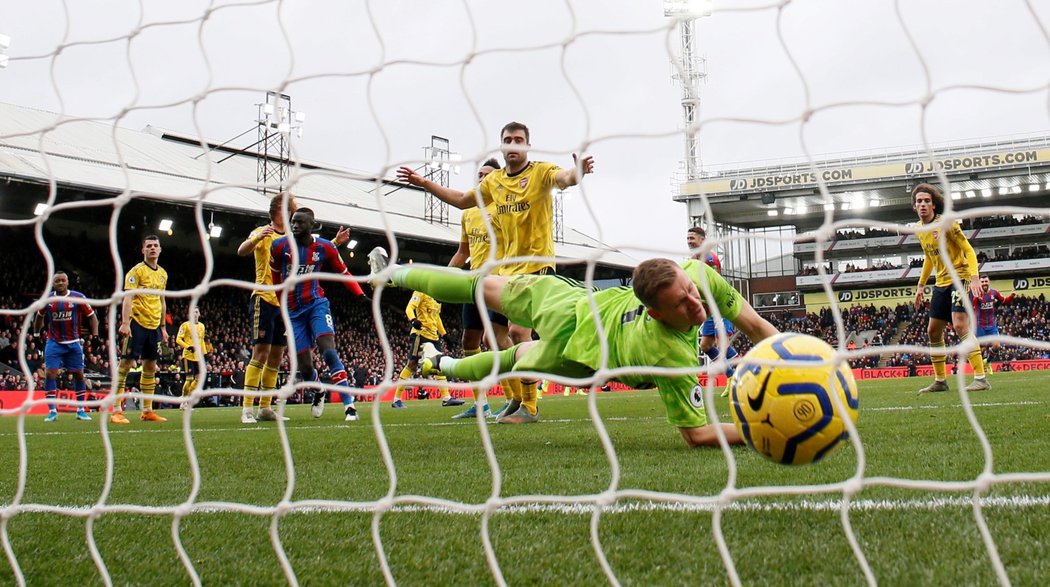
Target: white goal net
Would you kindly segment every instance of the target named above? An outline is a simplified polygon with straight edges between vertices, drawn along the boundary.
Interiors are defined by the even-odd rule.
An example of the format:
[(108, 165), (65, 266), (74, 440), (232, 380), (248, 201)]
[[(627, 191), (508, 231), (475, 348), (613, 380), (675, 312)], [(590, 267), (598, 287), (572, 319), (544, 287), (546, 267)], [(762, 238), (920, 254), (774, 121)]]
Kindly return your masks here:
[[(1050, 75), (1050, 4), (1044, 0), (695, 2), (620, 0), (249, 1), (8, 0), (0, 13), (0, 349), (0, 541), (12, 582), (377, 584), (800, 584), (1036, 584), (1048, 574), (1050, 447), (1044, 369), (1050, 368)], [(503, 426), (485, 418), (450, 419), (482, 396), (496, 409), (504, 396), (494, 372), (479, 383), (435, 381), (410, 368), (410, 291), (368, 284), (367, 251), (381, 245), (401, 264), (447, 266), (461, 239), (461, 212), (395, 179), (402, 165), (453, 191), (474, 188), (482, 162), (501, 155), (501, 127), (512, 120), (529, 125), (531, 158), (573, 170), (575, 157), (594, 156), (594, 173), (550, 197), (558, 273), (601, 289), (625, 285), (639, 259), (686, 259), (686, 227), (707, 227), (704, 251), (721, 255), (726, 277), (776, 328), (824, 337), (859, 374), (860, 416), (845, 445), (828, 460), (805, 467), (774, 466), (747, 447), (687, 449), (655, 390), (625, 390), (614, 379), (633, 374), (697, 374), (711, 421), (733, 423), (721, 386), (752, 344), (719, 329), (717, 346), (737, 345), (742, 355), (674, 368), (599, 369), (591, 378), (520, 372), (545, 384), (536, 426)], [(336, 240), (351, 275), (320, 278), (333, 306), (328, 325), (361, 419), (344, 421), (339, 370), (322, 349), (311, 356), (319, 380), (302, 382), (295, 355), (277, 367), (275, 422), (241, 423), (245, 402), (268, 396), (244, 379), (253, 362), (249, 300), (255, 286), (251, 252), (237, 250), (267, 218), (270, 198), (284, 190), (315, 212), (317, 236)], [(1000, 307), (1000, 332), (983, 341), (992, 390), (968, 395), (970, 343), (947, 334), (948, 394), (914, 394), (932, 381), (927, 309), (910, 310), (921, 260), (909, 190), (922, 180), (944, 191), (943, 231), (960, 222), (993, 286), (1014, 297)], [(157, 234), (167, 279), (157, 374), (133, 370), (117, 390), (126, 276), (144, 257), (142, 237)], [(99, 322), (96, 336), (84, 317), (85, 395), (77, 397), (73, 372), (61, 371), (56, 400), (46, 390), (47, 343), (38, 324), (59, 271), (86, 297)], [(870, 170), (900, 164), (906, 151), (921, 173), (853, 175), (859, 186), (849, 193), (828, 169)], [(296, 287), (313, 282), (301, 274), (274, 288), (289, 322)], [(449, 355), (461, 355), (459, 309), (445, 305)], [(207, 351), (186, 361), (176, 338), (184, 321), (192, 348)], [(330, 399), (322, 417), (312, 417), (310, 399), (320, 392)], [(367, 301), (343, 291), (352, 283), (366, 288)], [(151, 404), (167, 422), (141, 421)], [(979, 320), (973, 301), (962, 305), (971, 324)], [(477, 274), (507, 265), (491, 256)], [(610, 345), (599, 335), (593, 343), (607, 359)], [(945, 236), (936, 255), (951, 261)], [(131, 425), (110, 422), (123, 408)]]

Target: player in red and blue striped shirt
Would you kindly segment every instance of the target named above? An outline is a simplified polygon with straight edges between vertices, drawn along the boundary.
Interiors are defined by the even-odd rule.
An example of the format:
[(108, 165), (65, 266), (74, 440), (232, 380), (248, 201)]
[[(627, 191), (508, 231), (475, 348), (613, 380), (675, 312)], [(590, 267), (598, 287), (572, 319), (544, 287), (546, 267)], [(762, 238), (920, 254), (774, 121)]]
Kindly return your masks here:
[[(315, 343), (330, 371), (333, 384), (349, 388), (346, 370), (335, 348), (334, 326), (329, 303), (318, 280), (306, 277), (292, 286), (286, 304), (290, 318), (300, 373), (305, 381), (318, 381), (318, 373), (313, 367), (312, 353)], [(308, 208), (298, 208), (289, 221), (291, 235), (277, 239), (272, 244), (270, 266), (273, 284), (280, 285), (293, 278), (326, 272), (351, 276), (332, 241), (311, 235), (315, 218), (314, 212)], [(346, 421), (358, 420), (351, 393), (341, 393)], [(322, 416), (326, 392), (315, 392), (311, 413), (316, 418)], [(345, 282), (345, 286), (355, 295), (363, 296), (364, 292), (356, 282)]]
[[(982, 275), (980, 281), (982, 295), (971, 299), (975, 314), (976, 326), (974, 330), (975, 336), (979, 339), (983, 337), (1000, 335), (997, 325), (996, 308), (999, 304), (1010, 304), (1016, 295), (1012, 292), (1009, 296), (1003, 297), (1000, 292), (990, 287), (990, 280), (988, 276)], [(991, 366), (986, 357), (983, 357), (986, 373), (991, 373)], [(991, 346), (999, 349), (1000, 343), (996, 340)]]
[[(57, 379), (62, 368), (73, 374), (75, 391), (78, 401), (83, 401), (86, 393), (84, 377), (84, 353), (81, 343), (80, 332), (86, 320), (92, 337), (98, 335), (98, 318), (90, 305), (82, 301), (86, 298), (82, 293), (68, 289), (69, 280), (66, 273), (58, 270), (53, 277), (53, 289), (48, 298), (63, 297), (67, 300), (52, 300), (38, 312), (34, 320), (34, 329), (38, 331), (46, 324), (45, 367), (45, 396), (53, 400), (57, 394)], [(57, 420), (57, 406), (52, 400), (45, 423)], [(78, 405), (76, 416), (78, 420), (90, 420), (83, 407)]]
[[(700, 252), (701, 246), (706, 239), (706, 232), (702, 227), (694, 226), (687, 229), (687, 245), (693, 253), (692, 258), (703, 261), (707, 265), (713, 268), (717, 273), (721, 274), (722, 269), (720, 260), (713, 250), (705, 254)], [(712, 361), (717, 360), (721, 352), (717, 344), (718, 331), (713, 316), (709, 316), (700, 327), (700, 351)], [(735, 332), (733, 324), (723, 317), (722, 321), (727, 337), (732, 337)], [(739, 354), (736, 348), (731, 344), (726, 348), (725, 355), (726, 361), (731, 360)], [(732, 378), (735, 372), (735, 367), (729, 365), (726, 370), (727, 378)], [(721, 396), (727, 396), (731, 385), (727, 385)]]

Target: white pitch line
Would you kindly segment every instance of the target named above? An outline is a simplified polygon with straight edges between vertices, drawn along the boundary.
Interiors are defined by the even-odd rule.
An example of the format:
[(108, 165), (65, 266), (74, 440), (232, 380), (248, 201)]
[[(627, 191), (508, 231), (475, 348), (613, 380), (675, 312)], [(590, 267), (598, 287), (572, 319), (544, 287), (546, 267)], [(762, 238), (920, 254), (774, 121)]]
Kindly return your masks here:
[[(948, 497), (942, 498), (903, 500), (879, 500), (863, 499), (850, 501), (849, 512), (878, 511), (933, 511), (957, 508), (973, 508), (973, 499), (968, 497)], [(720, 509), (726, 512), (839, 512), (842, 508), (842, 500), (827, 499), (777, 502), (738, 501), (722, 505)], [(602, 506), (602, 513), (611, 515), (644, 512), (699, 513), (713, 512), (719, 505), (710, 501), (696, 503), (647, 501), (643, 502), (630, 502)], [(542, 514), (591, 515), (598, 507), (592, 503), (543, 503), (539, 504), (520, 504), (491, 507), (492, 513), (513, 515)], [(176, 508), (181, 515), (207, 513), (241, 513), (270, 516), (279, 514), (277, 509), (255, 506), (243, 509), (232, 503), (227, 507), (181, 505), (159, 507), (133, 506), (137, 508), (154, 509), (156, 515), (173, 515)], [(1038, 496), (1021, 495), (1017, 496), (987, 497), (979, 499), (982, 508), (1022, 509), (1050, 507), (1050, 495)], [(385, 509), (385, 513), (425, 513), (479, 515), (486, 507), (482, 504), (464, 504), (462, 509), (445, 505), (401, 504)], [(293, 503), (282, 506), (280, 515), (344, 512), (355, 513), (373, 513), (378, 509), (358, 502), (325, 506), (314, 505), (298, 507)], [(84, 516), (92, 512), (99, 513), (109, 510), (124, 511), (130, 504), (110, 504), (97, 507), (82, 506), (68, 507), (41, 504), (21, 503), (15, 509), (26, 511), (39, 511), (44, 508), (57, 514)], [(4, 504), (0, 509), (10, 508), (10, 504)]]

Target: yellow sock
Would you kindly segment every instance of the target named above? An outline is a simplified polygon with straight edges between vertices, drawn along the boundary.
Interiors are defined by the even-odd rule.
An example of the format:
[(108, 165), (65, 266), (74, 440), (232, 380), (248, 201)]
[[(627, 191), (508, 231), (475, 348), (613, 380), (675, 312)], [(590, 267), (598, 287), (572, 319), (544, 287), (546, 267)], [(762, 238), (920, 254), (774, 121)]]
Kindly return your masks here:
[(185, 397), (190, 395), (196, 386), (196, 378), (192, 376), (188, 376), (182, 388), (182, 396)]
[(987, 375), (991, 373), (992, 371), (992, 365), (991, 363), (987, 358), (982, 355), (982, 358), (984, 365), (985, 374)]
[[(442, 397), (440, 398), (444, 401), (452, 398), (450, 391), (448, 387), (439, 386), (439, 388), (442, 392)], [(435, 375), (434, 378), (437, 381), (443, 382), (447, 382), (447, 377), (440, 375)]]
[(516, 400), (520, 401), (522, 396), (521, 383), (520, 379), (513, 378), (503, 380), (502, 383), (505, 395), (508, 401)]
[(945, 350), (946, 346), (943, 340), (937, 342), (931, 341), (931, 348), (930, 352), (936, 380), (946, 380), (946, 366), (945, 368), (946, 359)]
[(522, 397), (521, 400), (521, 405), (527, 409), (530, 414), (534, 415), (538, 412), (537, 401), (537, 380), (520, 380)]
[[(156, 381), (155, 376), (155, 372), (148, 372), (144, 369), (141, 374), (141, 392), (144, 394), (151, 394), (155, 393)], [(143, 411), (152, 411), (153, 407), (153, 399), (143, 399)]]
[[(263, 365), (258, 360), (251, 360), (248, 365), (245, 371), (244, 390), (247, 392), (252, 392), (260, 390), (260, 384), (262, 376)], [(242, 407), (247, 408), (253, 407), (255, 399), (253, 396), (245, 395), (242, 402)]]
[[(407, 365), (400, 371), (398, 380), (410, 379), (414, 374), (412, 370), (411, 371)], [(394, 401), (401, 400), (403, 396), (404, 386), (398, 386), (395, 391)]]
[[(261, 389), (267, 391), (271, 391), (276, 389), (279, 374), (277, 369), (265, 364), (262, 370), (261, 385)], [(274, 398), (274, 394), (268, 394), (260, 397), (259, 404), (261, 410), (270, 407)]]
[[(984, 361), (981, 355), (980, 347), (978, 347), (968, 355), (968, 361), (973, 369), (975, 376), (979, 378), (984, 377), (986, 374)], [(972, 342), (976, 342), (972, 334), (968, 337)]]
[(123, 412), (124, 389), (125, 390), (127, 376), (131, 368), (118, 367), (116, 394), (116, 401), (113, 409), (117, 412)]

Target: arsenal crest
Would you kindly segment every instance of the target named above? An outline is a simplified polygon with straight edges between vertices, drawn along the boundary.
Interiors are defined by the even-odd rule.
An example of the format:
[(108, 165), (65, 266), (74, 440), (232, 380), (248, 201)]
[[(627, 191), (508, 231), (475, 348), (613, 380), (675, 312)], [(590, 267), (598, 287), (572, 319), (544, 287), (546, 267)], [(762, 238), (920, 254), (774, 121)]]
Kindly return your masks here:
[(519, 182), (519, 186), (521, 189), (525, 189), (528, 185), (529, 181), (528, 177), (523, 177)]

